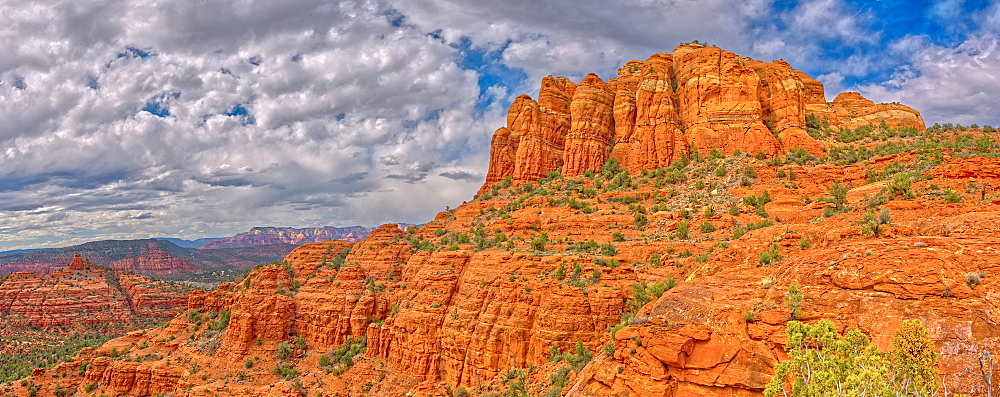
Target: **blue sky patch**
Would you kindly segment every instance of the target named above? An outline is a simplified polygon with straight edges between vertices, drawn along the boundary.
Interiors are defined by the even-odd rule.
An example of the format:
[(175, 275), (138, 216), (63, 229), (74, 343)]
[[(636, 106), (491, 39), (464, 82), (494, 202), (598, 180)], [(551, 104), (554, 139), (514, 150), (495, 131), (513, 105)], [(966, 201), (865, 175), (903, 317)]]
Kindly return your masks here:
[(390, 8), (381, 15), (385, 16), (391, 26), (396, 27), (402, 27), (405, 22), (405, 16), (399, 11), (395, 9)]
[(504, 87), (510, 93), (526, 79), (527, 75), (523, 70), (516, 68), (511, 68), (504, 64), (502, 57), (503, 52), (511, 42), (509, 41), (499, 48), (490, 50), (479, 47), (474, 47), (468, 37), (463, 37), (462, 41), (451, 46), (457, 50), (457, 64), (464, 69), (473, 70), (479, 72), (478, 83), (480, 94), (475, 109), (480, 115), (494, 102), (494, 98), (487, 93), (488, 88), (496, 86)]
[[(843, 84), (849, 87), (883, 82), (892, 78), (893, 74), (908, 66), (905, 54), (896, 54), (889, 50), (892, 45), (907, 37), (918, 37), (930, 44), (946, 47), (955, 47), (977, 30), (977, 16), (982, 15), (992, 3), (988, 0), (947, 0), (941, 1), (913, 0), (844, 0), (843, 7), (826, 11), (841, 12), (855, 22), (858, 36), (839, 34), (837, 26), (824, 26), (831, 36), (811, 38), (821, 51), (810, 61), (811, 65), (792, 65), (813, 77), (838, 71), (844, 78)], [(808, 6), (800, 1), (779, 0), (772, 3), (772, 11), (767, 18), (755, 21), (751, 25), (754, 30), (785, 32), (794, 30), (789, 20), (798, 8)], [(844, 68), (845, 62), (852, 57), (868, 65), (858, 66), (856, 71)]]
[(170, 115), (169, 108), (163, 104), (159, 102), (147, 102), (140, 110), (145, 111), (162, 118)]
[(136, 58), (145, 59), (156, 55), (156, 51), (151, 48), (147, 49), (142, 49), (135, 47), (128, 46), (121, 52), (116, 56), (116, 59), (132, 59)]
[(255, 119), (249, 112), (242, 104), (237, 104), (229, 111), (224, 115), (231, 117), (236, 117), (240, 119), (243, 125), (251, 125), (255, 124)]
[(145, 111), (162, 118), (170, 115), (168, 103), (171, 99), (179, 99), (181, 93), (177, 92), (167, 92), (169, 93), (164, 93), (147, 101), (140, 110)]

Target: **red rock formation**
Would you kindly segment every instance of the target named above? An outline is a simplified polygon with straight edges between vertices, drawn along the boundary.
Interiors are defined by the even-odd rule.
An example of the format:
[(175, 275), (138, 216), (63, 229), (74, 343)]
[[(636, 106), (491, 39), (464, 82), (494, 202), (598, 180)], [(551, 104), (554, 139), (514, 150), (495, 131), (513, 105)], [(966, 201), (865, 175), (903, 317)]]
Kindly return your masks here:
[(609, 157), (614, 126), (613, 112), (615, 93), (610, 87), (595, 74), (590, 74), (576, 87), (570, 107), (570, 116), (571, 124), (569, 133), (565, 137), (565, 147), (563, 157), (563, 174), (572, 176), (581, 175), (585, 169), (593, 169), (592, 164), (603, 164)]
[(633, 132), (628, 147), (628, 155), (621, 155), (618, 161), (628, 169), (654, 169), (667, 166), (687, 154), (689, 147), (680, 122), (677, 105), (672, 57), (668, 54), (657, 54), (638, 66), (639, 70), (647, 72), (641, 78), (641, 83), (631, 92), (627, 89), (619, 89), (619, 98), (624, 100), (626, 109), (630, 107), (630, 97), (634, 99), (635, 112), (634, 127), (624, 127)]
[(854, 129), (864, 125), (879, 125), (884, 122), (890, 128), (912, 127), (922, 132), (926, 129), (925, 124), (919, 112), (900, 104), (875, 104), (871, 101), (866, 99), (856, 92), (845, 92), (837, 96), (832, 103), (811, 105), (807, 107), (807, 112), (815, 114), (821, 119), (825, 120), (833, 126)]
[(83, 260), (82, 255), (78, 253), (74, 255), (73, 259), (67, 267), (68, 270), (85, 270), (87, 263)]
[(689, 44), (678, 46), (672, 54), (657, 54), (644, 61), (631, 61), (618, 71), (618, 77), (605, 82), (591, 73), (578, 86), (563, 78), (545, 77), (537, 103), (527, 96), (518, 97), (510, 107), (506, 127), (494, 132), (489, 172), (480, 193), (509, 176), (517, 184), (535, 180), (560, 167), (565, 175), (573, 176), (598, 168), (610, 157), (632, 171), (664, 167), (686, 155), (694, 146), (702, 157), (715, 149), (726, 155), (738, 151), (774, 155), (799, 147), (817, 156), (823, 155), (825, 144), (806, 133), (805, 115), (813, 114), (827, 121), (832, 127), (856, 128), (861, 125), (886, 123), (891, 128), (912, 127), (925, 130), (919, 113), (903, 105), (888, 104), (876, 105), (854, 93), (841, 94), (831, 103), (826, 103), (822, 84), (780, 60), (768, 63), (745, 58), (715, 47)]
[[(524, 379), (534, 396), (551, 391), (550, 373), (567, 364), (548, 362), (552, 352), (572, 352), (577, 342), (597, 355), (564, 390), (568, 396), (758, 396), (784, 354), (784, 330), (789, 317), (783, 301), (788, 284), (798, 282), (805, 294), (803, 321), (832, 318), (842, 327), (859, 327), (884, 349), (899, 321), (917, 317), (927, 324), (939, 348), (939, 368), (947, 377), (949, 390), (973, 395), (982, 389), (966, 371), (979, 349), (1000, 349), (992, 335), (1000, 334), (992, 301), (997, 289), (989, 280), (972, 289), (964, 280), (965, 274), (993, 274), (1000, 259), (993, 248), (1000, 212), (989, 195), (950, 205), (931, 192), (916, 200), (890, 200), (893, 223), (881, 238), (861, 236), (857, 222), (865, 210), (861, 202), (879, 191), (885, 182), (867, 183), (869, 169), (878, 172), (890, 164), (914, 162), (917, 155), (905, 153), (847, 166), (779, 166), (796, 174), (794, 186), (776, 175), (778, 168), (742, 155), (716, 160), (732, 169), (751, 165), (760, 176), (750, 187), (727, 175), (704, 177), (719, 190), (702, 204), (721, 209), (735, 204), (737, 211), (712, 214), (695, 207), (690, 224), (710, 222), (718, 231), (692, 230), (688, 239), (675, 238), (679, 208), (693, 205), (686, 196), (652, 198), (674, 188), (695, 191), (694, 182), (656, 187), (651, 181), (634, 190), (603, 192), (587, 200), (592, 212), (551, 204), (550, 197), (528, 198), (506, 218), (493, 215), (511, 202), (508, 189), (488, 201), (474, 201), (438, 215), (429, 225), (405, 231), (392, 224), (377, 229), (369, 238), (353, 245), (343, 267), (320, 264), (329, 244), (331, 253), (350, 243), (312, 243), (291, 252), (285, 263), (260, 266), (243, 282), (191, 294), (189, 307), (203, 314), (230, 311), (232, 320), (221, 333), (185, 314), (177, 317), (166, 327), (128, 335), (83, 355), (69, 365), (93, 362), (85, 377), (53, 378), (47, 372), (33, 378), (33, 382), (100, 383), (108, 395), (184, 390), (191, 395), (289, 395), (295, 383), (274, 376), (274, 367), (284, 362), (295, 368), (305, 389), (344, 394), (401, 395), (498, 384), (510, 368), (542, 368)], [(925, 174), (934, 179), (916, 182), (913, 189), (964, 189), (969, 180), (1000, 187), (1000, 159), (947, 159)], [(636, 282), (666, 281), (670, 276), (681, 283), (642, 308), (611, 337), (608, 329), (621, 321)], [(367, 353), (355, 357), (355, 367), (337, 376), (318, 365), (319, 356), (361, 336), (367, 337)], [(740, 198), (765, 191), (774, 198), (765, 209), (781, 221), (731, 240), (733, 227), (762, 221)], [(846, 198), (860, 209), (823, 219), (823, 201), (804, 202), (800, 197), (823, 198), (835, 179), (852, 187)], [(452, 245), (460, 233), (494, 236), (498, 229), (513, 246), (481, 250), (472, 242)], [(638, 227), (617, 201), (628, 197), (647, 208), (647, 225)], [(588, 240), (615, 245), (615, 254), (582, 253), (573, 247)], [(281, 361), (274, 354), (281, 342), (294, 347), (297, 337), (307, 346)], [(760, 267), (760, 253), (777, 246), (784, 260)], [(550, 237), (542, 252), (527, 246), (543, 230)], [(102, 359), (114, 349), (128, 354), (130, 361)], [(576, 178), (587, 189), (595, 184), (588, 178)], [(654, 203), (675, 209), (654, 211)], [(141, 362), (148, 353), (161, 358)], [(614, 354), (602, 353), (609, 341)], [(614, 258), (620, 265), (599, 264)], [(651, 254), (661, 257), (654, 267)]]
[(155, 280), (148, 277), (119, 270), (108, 269), (91, 263), (79, 255), (75, 255), (73, 261), (60, 271), (45, 275), (23, 272), (9, 274), (0, 278), (0, 321), (4, 326), (17, 328), (32, 327), (48, 328), (65, 327), (67, 332), (78, 331), (84, 326), (102, 328), (108, 331), (117, 332), (132, 330), (148, 321), (159, 321), (173, 317), (186, 306), (187, 294), (193, 289), (177, 284)]

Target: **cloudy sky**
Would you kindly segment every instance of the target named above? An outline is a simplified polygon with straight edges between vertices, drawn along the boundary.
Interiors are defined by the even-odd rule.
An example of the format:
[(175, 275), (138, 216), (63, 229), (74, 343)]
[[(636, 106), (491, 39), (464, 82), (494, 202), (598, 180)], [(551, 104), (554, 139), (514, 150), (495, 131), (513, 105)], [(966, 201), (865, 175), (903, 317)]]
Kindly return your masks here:
[(672, 49), (679, 43), (697, 40), (764, 61), (782, 59), (826, 83), (828, 100), (843, 90), (859, 90), (877, 102), (901, 101), (921, 111), (928, 122), (1000, 125), (1000, 9), (998, 1), (812, 0), (803, 2), (758, 0), (573, 0), (269, 1), (247, 0), (37, 1), (5, 0), (0, 3), (0, 250), (69, 245), (93, 240), (172, 236), (188, 238), (230, 235), (257, 226), (337, 226), (430, 221), (436, 212), (471, 198), (486, 173), (490, 133), (502, 124), (506, 107), (518, 93), (537, 94), (537, 80), (550, 73), (577, 79), (592, 71), (608, 79), (622, 63)]

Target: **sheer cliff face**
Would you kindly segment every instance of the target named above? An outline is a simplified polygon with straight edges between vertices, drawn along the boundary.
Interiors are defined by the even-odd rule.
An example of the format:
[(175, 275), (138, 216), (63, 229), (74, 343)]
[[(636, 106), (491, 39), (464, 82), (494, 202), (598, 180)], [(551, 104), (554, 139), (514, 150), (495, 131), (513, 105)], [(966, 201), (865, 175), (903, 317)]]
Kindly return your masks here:
[(510, 107), (506, 125), (495, 132), (492, 142), (490, 167), (484, 189), (510, 176), (515, 183), (532, 181), (562, 166), (564, 175), (575, 176), (589, 169), (597, 169), (611, 157), (632, 171), (664, 167), (695, 149), (701, 157), (713, 150), (728, 154), (738, 151), (776, 155), (798, 147), (820, 156), (826, 144), (806, 134), (805, 116), (812, 113), (833, 127), (856, 128), (861, 125), (886, 123), (893, 128), (906, 127), (925, 128), (919, 113), (903, 105), (875, 104), (856, 93), (844, 93), (831, 103), (826, 103), (823, 84), (794, 69), (785, 61), (763, 62), (739, 56), (715, 47), (680, 45), (671, 53), (655, 54), (645, 61), (631, 61), (618, 71), (618, 77), (605, 81), (591, 73), (577, 85), (564, 78), (543, 78), (537, 102), (525, 95), (518, 97)]

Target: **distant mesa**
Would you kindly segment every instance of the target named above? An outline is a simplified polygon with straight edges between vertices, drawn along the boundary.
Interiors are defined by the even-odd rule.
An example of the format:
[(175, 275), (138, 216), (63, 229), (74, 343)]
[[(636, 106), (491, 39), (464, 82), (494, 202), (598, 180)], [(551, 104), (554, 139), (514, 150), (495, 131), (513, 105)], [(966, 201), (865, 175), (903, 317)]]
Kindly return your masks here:
[(356, 242), (368, 236), (375, 228), (360, 226), (336, 227), (329, 227), (306, 228), (275, 227), (254, 227), (250, 231), (210, 242), (199, 248), (204, 249), (243, 247), (280, 243), (300, 245), (308, 243), (325, 241), (334, 239), (352, 242)]
[(833, 102), (826, 102), (823, 84), (782, 61), (764, 62), (744, 57), (710, 46), (683, 43), (671, 53), (657, 53), (644, 61), (632, 60), (618, 70), (618, 77), (605, 81), (592, 73), (576, 84), (566, 78), (549, 76), (542, 79), (538, 100), (522, 95), (515, 99), (509, 109), (506, 125), (495, 131), (492, 140), (489, 171), (481, 192), (508, 177), (516, 184), (536, 180), (561, 167), (564, 175), (577, 176), (588, 170), (596, 170), (609, 159), (616, 159), (622, 167), (634, 171), (664, 167), (694, 152), (703, 157), (715, 150), (727, 155), (737, 151), (775, 156), (798, 148), (820, 156), (827, 144), (807, 134), (806, 115), (812, 115), (833, 127), (854, 128), (864, 125), (885, 123), (892, 128), (912, 127), (922, 131), (926, 128), (919, 112), (900, 104), (875, 104), (855, 92), (839, 94)]

